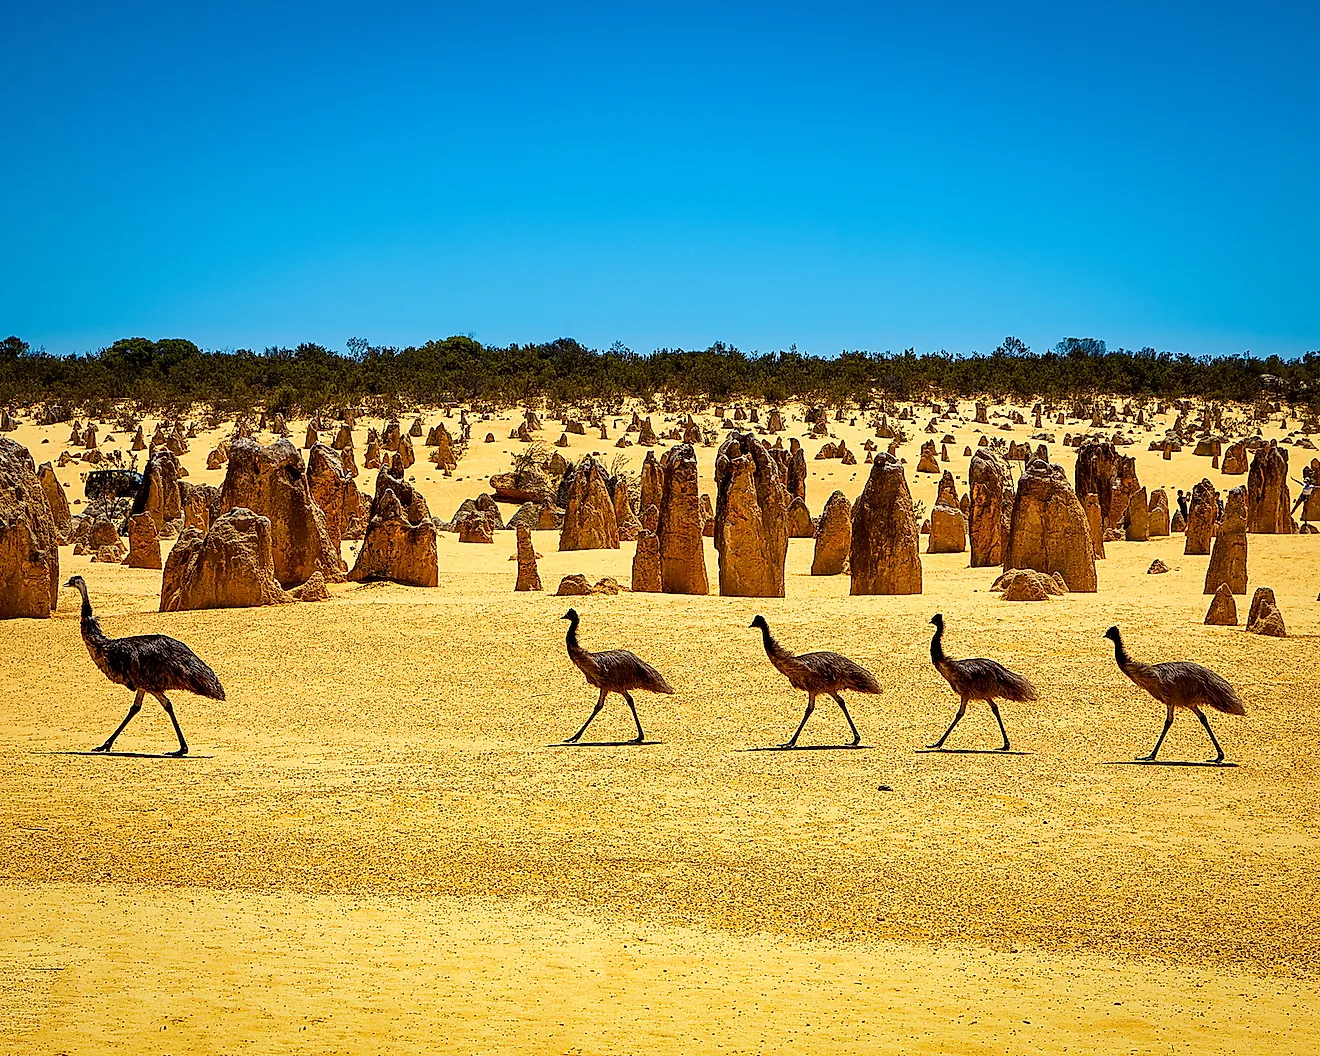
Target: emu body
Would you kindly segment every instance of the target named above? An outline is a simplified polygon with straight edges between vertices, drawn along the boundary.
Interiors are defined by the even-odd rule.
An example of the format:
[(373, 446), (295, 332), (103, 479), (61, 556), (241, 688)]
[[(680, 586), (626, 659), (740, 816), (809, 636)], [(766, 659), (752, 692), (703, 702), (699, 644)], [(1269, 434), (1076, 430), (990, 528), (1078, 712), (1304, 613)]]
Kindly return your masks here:
[(750, 626), (760, 629), (766, 654), (775, 668), (786, 677), (793, 688), (808, 693), (808, 702), (802, 720), (791, 738), (780, 747), (793, 748), (813, 711), (817, 695), (828, 695), (838, 703), (853, 735), (851, 746), (860, 745), (861, 737), (840, 693), (845, 690), (871, 694), (882, 693), (882, 688), (875, 676), (855, 662), (835, 652), (823, 651), (794, 655), (774, 639), (763, 616), (757, 615)]
[(214, 671), (183, 643), (171, 637), (159, 634), (143, 635), (114, 639), (104, 634), (92, 609), (86, 584), (81, 576), (74, 576), (65, 584), (78, 590), (82, 597), (81, 634), (92, 660), (108, 679), (135, 692), (135, 698), (126, 717), (105, 742), (93, 751), (108, 752), (119, 735), (141, 708), (145, 695), (150, 694), (159, 701), (172, 722), (179, 744), (178, 750), (170, 754), (181, 757), (187, 754), (188, 747), (167, 692), (182, 690), (212, 699), (225, 700), (225, 691)]
[(674, 690), (656, 669), (628, 650), (587, 651), (579, 643), (577, 634), (580, 618), (576, 610), (571, 607), (562, 618), (570, 621), (566, 637), (567, 652), (571, 660), (583, 674), (590, 685), (599, 689), (599, 698), (587, 720), (565, 743), (576, 743), (603, 707), (607, 696), (612, 692), (623, 696), (632, 714), (637, 730), (637, 736), (632, 743), (642, 743), (644, 736), (631, 691), (639, 689), (662, 694), (673, 694)]
[(1193, 711), (1204, 727), (1216, 751), (1213, 763), (1222, 763), (1225, 754), (1216, 737), (1202, 708), (1207, 707), (1226, 714), (1245, 715), (1245, 707), (1231, 685), (1221, 676), (1201, 665), (1186, 661), (1172, 661), (1149, 665), (1133, 661), (1126, 651), (1118, 626), (1111, 626), (1104, 634), (1114, 645), (1116, 664), (1129, 679), (1166, 707), (1166, 720), (1155, 746), (1147, 756), (1138, 757), (1138, 761), (1154, 761), (1173, 721), (1176, 707)]
[(1008, 669), (996, 661), (984, 658), (956, 660), (945, 655), (942, 644), (944, 625), (942, 614), (936, 613), (930, 622), (936, 627), (930, 646), (932, 663), (962, 701), (951, 724), (938, 741), (928, 747), (934, 749), (940, 749), (964, 715), (970, 700), (979, 700), (988, 702), (1001, 731), (1002, 744), (998, 750), (1007, 752), (1011, 745), (996, 701), (1030, 702), (1037, 699), (1037, 690), (1028, 678)]

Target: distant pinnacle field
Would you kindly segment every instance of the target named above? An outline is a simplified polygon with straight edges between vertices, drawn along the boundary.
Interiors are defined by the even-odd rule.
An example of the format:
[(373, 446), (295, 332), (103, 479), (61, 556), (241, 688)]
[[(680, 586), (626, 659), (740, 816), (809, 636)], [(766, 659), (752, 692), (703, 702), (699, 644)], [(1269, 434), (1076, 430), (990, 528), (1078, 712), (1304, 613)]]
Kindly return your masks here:
[[(705, 540), (711, 595), (553, 595), (564, 575), (631, 582), (633, 549), (558, 552), (558, 531), (533, 531), (543, 592), (515, 592), (515, 533), (497, 530), (490, 546), (438, 535), (439, 587), (334, 583), (327, 602), (160, 613), (161, 573), (60, 553), (60, 582), (81, 574), (106, 635), (167, 633), (189, 644), (224, 681), (226, 701), (171, 694), (191, 752), (178, 760), (170, 720), (150, 698), (108, 755), (91, 755), (123, 718), (134, 695), (97, 671), (80, 637), (78, 592), (65, 588), (51, 620), (0, 620), (0, 1052), (7, 1053), (1000, 1053), (1304, 1053), (1320, 1051), (1320, 602), (1320, 536), (1251, 534), (1238, 627), (1206, 627), (1205, 556), (1184, 556), (1184, 536), (1107, 542), (1097, 590), (1017, 604), (990, 590), (1000, 568), (970, 568), (963, 554), (922, 554), (922, 594), (849, 597), (849, 576), (811, 576), (813, 540), (789, 540), (785, 598), (720, 598), (716, 549)], [(1231, 767), (1199, 766), (1213, 750), (1195, 716), (1179, 712), (1154, 765), (1141, 765), (1164, 724), (1164, 708), (1121, 674), (1104, 631), (1114, 624), (1137, 661), (1192, 660), (1220, 672), (1244, 700), (1246, 716), (1209, 714)], [(807, 699), (770, 665), (752, 621), (759, 613), (791, 651), (836, 650), (872, 671), (884, 692), (844, 695), (863, 742), (855, 751), (838, 705), (822, 697), (795, 751), (762, 751), (794, 733)], [(959, 701), (930, 663), (931, 615), (940, 612), (950, 657), (991, 657), (1031, 678), (1040, 699), (1001, 705), (1013, 751), (1004, 755), (989, 707), (974, 702), (940, 753), (924, 750), (951, 722)], [(442, 520), (512, 467), (521, 408), (472, 415), (472, 442), (450, 478), (418, 455), (408, 475)], [(627, 706), (612, 696), (578, 747), (559, 743), (585, 721), (597, 697), (564, 651), (570, 604), (586, 649), (630, 648), (665, 675), (676, 695), (634, 694), (648, 741), (638, 746)], [(1173, 412), (1119, 425), (1146, 489), (1186, 490), (1206, 476), (1223, 494), (1248, 478), (1222, 474), (1188, 445), (1168, 459), (1146, 447), (1173, 423)], [(806, 448), (812, 515), (836, 488), (855, 500), (866, 480), (867, 414), (828, 423), (860, 464), (813, 458), (821, 444), (792, 405), (785, 426)], [(992, 406), (991, 424), (976, 425), (964, 400), (947, 461), (961, 494), (979, 438), (1031, 439), (1031, 407)], [(648, 447), (615, 448), (633, 409), (555, 449), (572, 461), (592, 452), (639, 469)], [(940, 475), (915, 472), (929, 410), (919, 405), (899, 453), (913, 497), (930, 512)], [(42, 464), (68, 448), (69, 425), (33, 426), (30, 414), (10, 434)], [(1249, 635), (1242, 625), (1254, 590), (1272, 587), (1289, 636)], [(234, 427), (199, 432), (181, 461), (191, 483), (222, 483), (206, 456)], [(1313, 452), (1276, 413), (1262, 435), (1286, 441), (1292, 495)], [(1071, 417), (1047, 448), (1072, 481), (1075, 454), (1063, 434), (1101, 431)], [(86, 463), (56, 470), (78, 515)], [(714, 499), (714, 446), (698, 446), (700, 488)], [(102, 449), (126, 449), (133, 437), (105, 423)], [(1029, 424), (1004, 427), (1008, 410), (1022, 410)], [(288, 423), (300, 451), (306, 418)], [(547, 444), (562, 429), (543, 411)], [(659, 431), (682, 417), (653, 413)]]

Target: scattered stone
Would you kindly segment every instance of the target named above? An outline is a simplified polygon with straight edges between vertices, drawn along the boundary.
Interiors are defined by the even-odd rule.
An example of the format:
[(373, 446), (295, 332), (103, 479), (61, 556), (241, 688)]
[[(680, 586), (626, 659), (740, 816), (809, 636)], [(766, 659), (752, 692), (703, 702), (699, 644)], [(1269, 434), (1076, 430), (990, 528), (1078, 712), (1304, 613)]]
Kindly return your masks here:
[(1235, 599), (1227, 583), (1220, 583), (1204, 619), (1205, 625), (1218, 626), (1238, 626), (1238, 620)]
[(941, 473), (935, 442), (931, 440), (923, 443), (916, 472), (921, 473)]
[(542, 587), (530, 530), (524, 525), (519, 524), (516, 529), (518, 566), (515, 591), (541, 591)]
[(292, 591), (293, 598), (302, 602), (321, 602), (330, 600), (330, 595), (325, 581), (320, 571), (316, 571), (306, 583)]
[(1247, 620), (1246, 630), (1255, 634), (1282, 638), (1288, 636), (1284, 622), (1271, 588), (1259, 587), (1255, 591)]
[(1167, 565), (1161, 559), (1155, 559), (1147, 570), (1147, 574), (1162, 574), (1170, 571)]

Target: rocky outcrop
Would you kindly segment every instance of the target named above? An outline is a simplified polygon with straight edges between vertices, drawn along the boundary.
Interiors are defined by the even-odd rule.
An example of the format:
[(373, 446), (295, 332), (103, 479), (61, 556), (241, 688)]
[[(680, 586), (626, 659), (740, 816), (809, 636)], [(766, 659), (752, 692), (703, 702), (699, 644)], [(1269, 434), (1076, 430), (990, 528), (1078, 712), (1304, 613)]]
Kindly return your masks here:
[(661, 481), (656, 532), (659, 546), (661, 590), (666, 593), (706, 595), (709, 591), (703, 536), (704, 520), (701, 509), (697, 458), (693, 446), (684, 442), (667, 451), (660, 462)]
[(797, 497), (791, 497), (786, 510), (786, 531), (789, 538), (814, 538), (815, 532), (815, 526), (805, 501)]
[(1148, 541), (1150, 536), (1149, 527), (1149, 511), (1146, 489), (1142, 487), (1130, 496), (1124, 518), (1124, 524), (1126, 541)]
[(1248, 472), (1248, 452), (1246, 440), (1240, 440), (1230, 445), (1224, 452), (1220, 471), (1226, 475), (1240, 475)]
[(177, 456), (166, 448), (161, 447), (155, 450), (144, 467), (142, 484), (133, 508), (134, 513), (150, 512), (155, 521), (159, 533), (165, 531), (166, 525), (182, 519), (182, 501), (179, 483), (181, 472)]
[(432, 587), (438, 586), (438, 569), (435, 524), (428, 515), (415, 522), (401, 502), (399, 484), (403, 483), (383, 469), (378, 477), (376, 494), (371, 505), (368, 523), (358, 557), (348, 577), (350, 581), (387, 580), (413, 586)]
[(1282, 615), (1279, 609), (1272, 588), (1260, 587), (1255, 591), (1247, 619), (1246, 630), (1251, 633), (1282, 638), (1288, 636)]
[(1240, 486), (1230, 491), (1225, 502), (1224, 515), (1217, 528), (1206, 574), (1203, 593), (1214, 593), (1221, 583), (1227, 583), (1232, 594), (1245, 594), (1247, 586), (1247, 565), (1246, 496), (1245, 489)]
[(145, 512), (130, 517), (128, 527), (129, 549), (123, 563), (129, 567), (151, 569), (159, 569), (163, 567), (159, 535), (154, 519), (150, 514)]
[(1247, 494), (1247, 531), (1260, 534), (1292, 534), (1291, 499), (1288, 477), (1288, 451), (1272, 439), (1269, 444), (1257, 448), (1249, 468)]
[(318, 570), (304, 585), (294, 589), (291, 593), (295, 600), (308, 603), (330, 601), (330, 595), (325, 581), (322, 575)]
[(827, 576), (843, 574), (847, 565), (851, 546), (851, 504), (842, 491), (836, 490), (829, 497), (817, 522), (811, 575)]
[(536, 554), (530, 530), (525, 525), (520, 525), (516, 528), (517, 550), (517, 575), (515, 591), (541, 591), (542, 587), (536, 560)]
[(777, 463), (755, 435), (731, 433), (717, 452), (715, 471), (717, 491), (714, 524), (714, 537), (719, 563), (719, 591), (722, 596), (784, 597), (787, 539), (785, 490)]
[(928, 543), (927, 552), (932, 554), (947, 553), (964, 553), (967, 548), (967, 520), (957, 505), (937, 501), (931, 512), (930, 520), (931, 528)]
[(59, 587), (59, 553), (60, 537), (41, 481), (36, 474), (35, 465), (27, 449), (8, 437), (0, 437), (0, 618), (47, 618), (56, 607)]
[(559, 546), (560, 551), (596, 549), (619, 549), (619, 539), (616, 515), (603, 467), (591, 456), (586, 456), (576, 467), (567, 499)]
[(1083, 506), (1068, 483), (1061, 467), (1034, 459), (1027, 465), (1019, 482), (1014, 502), (1009, 535), (1003, 562), (1005, 568), (1032, 569), (1050, 574), (1058, 571), (1072, 592), (1093, 592), (1097, 590), (1095, 561), (1089, 523)]
[(1113, 492), (1119, 478), (1120, 457), (1113, 443), (1098, 441), (1088, 441), (1078, 446), (1074, 475), (1074, 488), (1076, 496), (1083, 501), (1088, 494), (1097, 494), (1102, 517), (1102, 528), (1114, 527)]
[(1220, 583), (1205, 617), (1204, 624), (1214, 626), (1238, 626), (1238, 620), (1235, 599), (1227, 583)]
[(250, 607), (288, 602), (292, 598), (281, 588), (274, 571), (271, 523), (269, 519), (239, 506), (218, 517), (205, 533), (196, 528), (186, 528), (176, 542), (165, 563), (159, 611), (169, 612), (216, 608)]
[(37, 473), (61, 545), (67, 544), (72, 538), (73, 526), (69, 504), (63, 488), (56, 475), (52, 464), (48, 461), (40, 466)]
[(639, 519), (632, 509), (629, 481), (625, 474), (620, 473), (607, 482), (615, 512), (615, 518), (620, 542), (635, 541), (641, 526)]
[(342, 581), (345, 567), (338, 548), (327, 529), (324, 513), (313, 498), (307, 472), (298, 449), (288, 439), (279, 439), (266, 447), (248, 438), (231, 442), (229, 464), (221, 490), (220, 508), (222, 512), (237, 508), (245, 508), (268, 518), (271, 525), (271, 542), (277, 579), (285, 587), (302, 584), (318, 569), (328, 581)]
[(921, 450), (916, 472), (921, 473), (941, 473), (935, 441), (931, 440), (923, 443)]
[(1150, 538), (1170, 536), (1170, 518), (1167, 494), (1162, 488), (1151, 491), (1148, 512), (1148, 533)]
[(658, 507), (653, 504), (644, 508), (637, 540), (632, 566), (631, 589), (636, 592), (660, 592), (662, 587), (660, 545), (657, 532), (660, 516)]
[(875, 458), (866, 485), (852, 509), (850, 553), (851, 595), (891, 595), (918, 594), (922, 592), (922, 570), (919, 549), (920, 536), (910, 493), (901, 462), (889, 453), (878, 453)]
[(356, 521), (362, 521), (361, 498), (352, 477), (342, 470), (341, 456), (327, 445), (317, 444), (308, 452), (307, 479), (312, 499), (323, 514), (325, 528), (332, 548), (338, 554), (345, 534)]
[(1219, 500), (1218, 493), (1208, 480), (1204, 478), (1193, 486), (1189, 502), (1189, 510), (1185, 530), (1185, 555), (1205, 555), (1211, 552), (1211, 541), (1219, 511)]
[(1009, 466), (991, 447), (979, 448), (972, 456), (969, 466), (969, 506), (968, 525), (971, 547), (971, 567), (1001, 565), (1010, 527), (1013, 498)]

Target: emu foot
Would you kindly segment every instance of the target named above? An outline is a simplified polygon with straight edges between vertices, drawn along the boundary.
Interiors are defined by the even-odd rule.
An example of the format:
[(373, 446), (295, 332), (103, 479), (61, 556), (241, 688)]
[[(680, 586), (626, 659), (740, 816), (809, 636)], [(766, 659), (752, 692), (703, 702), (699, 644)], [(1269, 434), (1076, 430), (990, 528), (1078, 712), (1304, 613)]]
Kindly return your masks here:
[(113, 743), (108, 741), (101, 745), (90, 750), (96, 753), (101, 753), (110, 752)]

